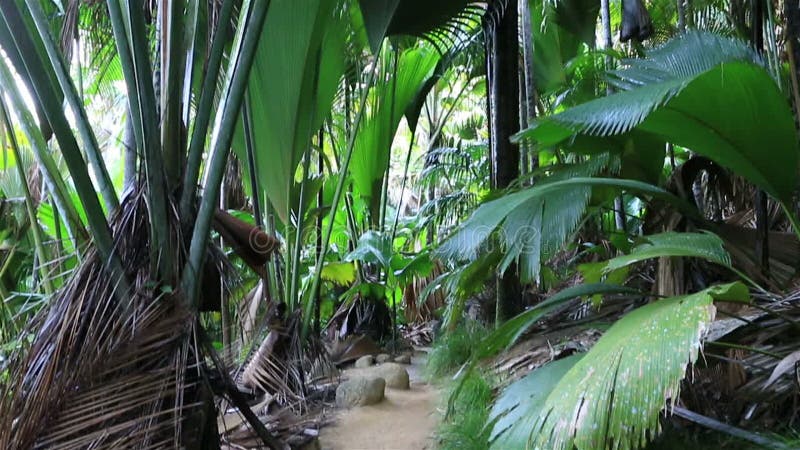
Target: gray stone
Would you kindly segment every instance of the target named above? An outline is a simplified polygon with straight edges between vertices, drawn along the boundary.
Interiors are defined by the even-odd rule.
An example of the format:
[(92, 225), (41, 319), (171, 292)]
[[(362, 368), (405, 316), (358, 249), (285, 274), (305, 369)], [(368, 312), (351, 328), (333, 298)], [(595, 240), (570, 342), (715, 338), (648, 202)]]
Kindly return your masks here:
[(381, 365), (370, 368), (368, 372), (368, 376), (375, 377), (379, 377), (385, 380), (386, 384), (386, 387), (395, 389), (408, 390), (410, 386), (410, 382), (409, 375), (405, 368), (398, 364), (392, 363), (386, 363)]
[(403, 354), (405, 355), (400, 355), (395, 358), (394, 362), (402, 364), (411, 364), (411, 356), (407, 354)]
[(384, 391), (386, 386), (386, 382), (383, 378), (367, 377), (357, 377), (341, 383), (337, 388), (336, 393), (336, 404), (340, 407), (348, 407), (369, 405), (378, 403), (382, 401), (384, 397)]
[(374, 358), (377, 364), (382, 364), (390, 360), (390, 355), (383, 353), (378, 355)]
[(367, 355), (360, 358), (356, 361), (355, 366), (357, 368), (366, 368), (372, 366), (373, 366), (375, 361), (373, 356), (369, 355)]
[(314, 438), (310, 440), (302, 446), (298, 447), (297, 446), (298, 450), (321, 450), (321, 446), (318, 438), (314, 436)]

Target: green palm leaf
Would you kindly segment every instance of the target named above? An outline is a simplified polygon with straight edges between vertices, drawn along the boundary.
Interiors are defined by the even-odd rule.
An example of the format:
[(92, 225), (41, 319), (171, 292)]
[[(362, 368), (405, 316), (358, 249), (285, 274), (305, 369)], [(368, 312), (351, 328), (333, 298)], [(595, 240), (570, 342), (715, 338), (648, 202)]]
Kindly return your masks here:
[[(574, 135), (611, 136), (627, 133), (635, 129), (688, 148), (731, 169), (782, 201), (789, 200), (796, 184), (798, 152), (797, 138), (790, 108), (779, 88), (766, 70), (758, 64), (760, 60), (742, 42), (705, 33), (691, 33), (673, 41), (646, 59), (629, 61), (630, 68), (613, 73), (618, 85), (629, 90), (591, 101), (538, 121), (534, 126), (517, 135), (516, 140), (530, 138), (542, 145), (555, 145)], [(757, 131), (747, 126), (753, 123), (760, 123)], [(764, 157), (764, 149), (769, 149), (770, 157)]]
[(440, 0), (433, 2), (422, 0), (358, 0), (363, 18), (367, 36), (372, 50), (376, 52), (383, 38), (389, 36), (408, 35), (420, 37), (426, 37), (435, 43), (441, 42), (446, 46), (451, 41), (457, 38), (462, 27), (467, 26), (474, 26), (480, 14), (484, 13), (485, 3), (469, 0)]
[(713, 287), (694, 294), (660, 300), (635, 310), (615, 323), (586, 355), (571, 368), (560, 380), (541, 408), (531, 430), (531, 448), (557, 450), (561, 449), (642, 448), (659, 428), (658, 416), (668, 402), (677, 401), (680, 384), (688, 364), (696, 360), (703, 336), (715, 315), (714, 300), (745, 302), (749, 300), (748, 289), (739, 282)]
[(477, 346), (473, 355), (474, 360), (479, 360), (494, 355), (499, 351), (510, 348), (533, 325), (555, 309), (576, 298), (592, 295), (627, 294), (635, 294), (639, 292), (635, 289), (617, 285), (598, 283), (583, 284), (567, 288), (555, 294), (533, 307), (507, 321), (484, 338)]
[(508, 449), (521, 449), (526, 448), (530, 435), (530, 431), (547, 398), (563, 376), (585, 355), (576, 354), (566, 358), (549, 363), (533, 371), (524, 377), (505, 388), (495, 402), (489, 415), (488, 424), (492, 426), (492, 431), (490, 436), (491, 448), (499, 450)]
[[(498, 268), (501, 273), (507, 269), (512, 261), (518, 261), (522, 281), (529, 282), (537, 280), (543, 258), (560, 248), (577, 226), (584, 213), (593, 188), (602, 186), (631, 191), (641, 195), (657, 197), (670, 203), (689, 216), (696, 217), (697, 213), (695, 208), (661, 188), (639, 181), (604, 178), (587, 178), (585, 170), (581, 176), (561, 180), (556, 176), (557, 181), (543, 182), (533, 187), (511, 193), (483, 204), (477, 208), (470, 218), (437, 249), (437, 253), (444, 258), (455, 260), (469, 260), (475, 258), (492, 243), (499, 241), (504, 252), (504, 257)], [(583, 169), (597, 170), (598, 166), (587, 166)], [(574, 175), (580, 172), (568, 172)]]
[[(372, 95), (375, 103), (366, 117), (356, 136), (353, 151), (352, 161), (349, 167), (355, 190), (371, 203), (371, 208), (374, 217), (377, 209), (383, 178), (389, 164), (391, 145), (404, 113), (424, 84), (433, 74), (440, 55), (430, 47), (418, 47), (403, 51), (397, 58), (397, 66), (389, 80), (376, 82)], [(393, 64), (387, 61), (386, 66), (391, 70)]]
[[(318, 130), (333, 101), (340, 78), (344, 71), (344, 61), (340, 56), (344, 51), (346, 27), (340, 14), (335, 11), (339, 0), (299, 0), (293, 1), (274, 2), (270, 7), (260, 40), (248, 86), (248, 99), (253, 123), (258, 125), (253, 128), (254, 156), (259, 188), (267, 195), (282, 223), (288, 223), (292, 202), (296, 171), (304, 153), (309, 149), (311, 136)], [(234, 149), (242, 161), (247, 161), (243, 134), (237, 133)]]

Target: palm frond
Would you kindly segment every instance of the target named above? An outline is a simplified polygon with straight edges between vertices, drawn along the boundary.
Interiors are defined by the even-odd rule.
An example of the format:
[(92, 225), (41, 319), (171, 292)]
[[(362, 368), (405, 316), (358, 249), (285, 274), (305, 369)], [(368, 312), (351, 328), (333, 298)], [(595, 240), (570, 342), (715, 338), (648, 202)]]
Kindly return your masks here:
[(38, 447), (81, 448), (119, 447), (134, 448), (157, 448), (167, 442), (186, 442), (181, 430), (185, 419), (202, 406), (194, 402), (203, 396), (197, 371), (189, 368), (197, 364), (192, 347), (194, 317), (175, 298), (149, 283), (149, 255), (146, 244), (149, 232), (144, 194), (128, 197), (123, 213), (114, 219), (115, 245), (130, 278), (137, 280), (138, 289), (127, 297), (117, 292), (120, 288), (107, 274), (103, 260), (96, 251), (91, 251), (67, 285), (29, 325), (28, 332), (35, 333), (33, 342), (12, 355), (10, 369), (12, 382), (3, 390), (0, 411), (0, 447), (10, 449)]
[(545, 400), (568, 370), (572, 368), (584, 355), (576, 354), (560, 360), (554, 361), (533, 371), (526, 376), (506, 387), (500, 394), (493, 404), (487, 425), (493, 429), (490, 435), (491, 448), (498, 450), (516, 448), (527, 448), (531, 429), (540, 412)]
[[(320, 127), (329, 110), (345, 67), (342, 55), (345, 43), (345, 29), (341, 13), (334, 10), (339, 2), (332, 0), (301, 0), (289, 2), (276, 2), (270, 6), (263, 32), (260, 38), (248, 86), (248, 94), (246, 100), (249, 104), (252, 122), (259, 125), (252, 129), (254, 148), (254, 161), (258, 178), (258, 188), (274, 206), (278, 218), (284, 223), (289, 223), (292, 206), (293, 191), (297, 190), (295, 179), (296, 170), (309, 145), (311, 137)], [(247, 161), (244, 135), (240, 124), (233, 147), (241, 161)], [(286, 40), (289, 35), (297, 37)]]
[[(353, 159), (349, 169), (354, 182), (354, 190), (358, 192), (368, 201), (377, 202), (380, 196), (381, 183), (390, 159), (391, 144), (404, 113), (428, 78), (432, 77), (440, 56), (429, 47), (425, 46), (402, 51), (395, 59), (396, 64), (388, 62), (392, 59), (387, 57), (384, 67), (386, 78), (376, 82), (373, 93), (375, 102), (357, 133), (353, 150)], [(373, 204), (373, 212), (377, 210)]]
[[(505, 255), (497, 269), (502, 273), (515, 261), (519, 262), (519, 270), (522, 279), (529, 282), (537, 281), (542, 260), (559, 249), (574, 230), (583, 215), (591, 194), (591, 179), (576, 176), (590, 177), (607, 167), (610, 160), (605, 156), (593, 161), (563, 166), (564, 180), (555, 175), (552, 181), (546, 180), (533, 187), (509, 194), (481, 205), (464, 224), (437, 249), (440, 256), (453, 260), (468, 260), (476, 258), (479, 252), (491, 242), (498, 242)], [(585, 181), (577, 184), (576, 179)]]
[[(700, 32), (687, 34), (672, 41), (643, 60), (628, 61), (628, 68), (613, 73), (618, 85), (628, 90), (582, 104), (555, 115), (540, 119), (530, 128), (517, 135), (516, 139), (532, 139), (545, 146), (556, 145), (577, 134), (603, 137), (621, 135), (636, 130), (690, 149), (728, 167), (782, 201), (788, 201), (796, 185), (797, 137), (790, 108), (778, 86), (753, 52), (741, 41)], [(764, 123), (755, 133), (745, 125), (752, 123)], [(763, 148), (769, 148), (772, 156), (765, 158), (763, 154)], [(763, 122), (762, 117), (770, 117), (771, 121)]]
[(687, 233), (668, 232), (659, 234), (641, 237), (641, 243), (635, 247), (628, 255), (624, 255), (613, 258), (606, 263), (606, 271), (612, 271), (643, 260), (667, 256), (690, 257), (702, 258), (726, 267), (731, 267), (731, 257), (725, 249), (723, 240), (711, 232), (699, 233)]
[[(470, 0), (444, 0), (433, 3), (422, 0), (393, 0), (383, 1), (359, 0), (367, 34), (372, 50), (376, 51), (383, 38), (391, 36), (414, 36), (428, 39), (441, 54), (459, 42), (463, 42), (470, 32), (479, 28), (481, 16), (485, 13), (487, 3)], [(426, 12), (420, 16), (420, 11)]]

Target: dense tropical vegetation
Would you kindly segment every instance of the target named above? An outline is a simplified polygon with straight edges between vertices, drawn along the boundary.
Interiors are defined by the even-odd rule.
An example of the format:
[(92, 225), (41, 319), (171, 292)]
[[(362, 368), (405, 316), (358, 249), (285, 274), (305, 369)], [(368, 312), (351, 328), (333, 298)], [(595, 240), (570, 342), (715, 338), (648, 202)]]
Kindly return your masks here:
[(431, 345), (428, 376), (445, 384), (448, 397), (438, 439), (441, 448), (554, 449), (736, 447), (796, 448), (800, 391), (798, 140), (800, 97), (800, 5), (762, 0), (438, 0), (151, 0), (0, 0), (0, 448), (299, 448), (309, 442), (308, 424), (326, 400), (331, 374), (366, 342), (390, 350)]

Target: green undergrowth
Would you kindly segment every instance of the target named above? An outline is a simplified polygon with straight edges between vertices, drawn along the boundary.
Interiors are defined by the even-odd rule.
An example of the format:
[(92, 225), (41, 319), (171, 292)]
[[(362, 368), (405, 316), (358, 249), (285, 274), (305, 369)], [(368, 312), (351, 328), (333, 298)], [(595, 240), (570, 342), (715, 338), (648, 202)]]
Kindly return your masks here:
[(434, 342), (428, 357), (426, 368), (426, 374), (429, 379), (434, 382), (457, 371), (469, 358), (476, 345), (488, 332), (484, 326), (475, 321), (468, 321), (461, 324), (453, 330), (440, 336)]
[(462, 388), (455, 392), (458, 381), (451, 381), (447, 389), (448, 394), (445, 398), (451, 402), (452, 409), (450, 414), (441, 422), (437, 431), (438, 449), (443, 450), (486, 450), (489, 446), (489, 440), (491, 428), (486, 426), (493, 397), (493, 390), (491, 382), (479, 371), (474, 370), (466, 373)]
[(452, 331), (437, 338), (429, 354), (425, 372), (431, 382), (443, 385), (445, 408), (451, 411), (440, 424), (436, 432), (439, 450), (487, 450), (491, 428), (486, 426), (493, 397), (493, 384), (480, 370), (469, 370), (454, 376), (469, 359), (475, 346), (489, 331), (479, 323), (474, 321), (465, 321)]

